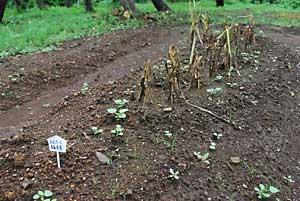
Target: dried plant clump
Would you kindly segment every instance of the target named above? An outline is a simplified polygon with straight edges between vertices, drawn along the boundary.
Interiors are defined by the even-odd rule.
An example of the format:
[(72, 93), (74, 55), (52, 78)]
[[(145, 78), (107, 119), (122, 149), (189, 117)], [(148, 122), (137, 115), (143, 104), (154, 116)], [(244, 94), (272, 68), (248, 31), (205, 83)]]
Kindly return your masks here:
[[(168, 99), (172, 104), (176, 97), (182, 96), (180, 82), (191, 85), (186, 88), (190, 88), (195, 85), (198, 89), (205, 85), (206, 81), (213, 77), (218, 72), (227, 70), (229, 78), (234, 69), (239, 74), (239, 66), (238, 61), (242, 51), (255, 44), (255, 25), (253, 16), (250, 16), (250, 23), (246, 27), (234, 22), (229, 25), (226, 18), (223, 25), (223, 30), (217, 35), (212, 32), (210, 19), (207, 14), (198, 14), (196, 11), (195, 0), (192, 4), (190, 1), (190, 11), (192, 23), (191, 28), (191, 38), (190, 55), (188, 69), (190, 80), (180, 79), (180, 61), (179, 54), (175, 46), (171, 45), (169, 49), (168, 61), (165, 64), (166, 78), (162, 76), (165, 81), (168, 92), (169, 90)], [(141, 93), (139, 99), (142, 102), (148, 102), (151, 98), (151, 89), (150, 85), (153, 75), (150, 60), (147, 60), (144, 65), (144, 72), (141, 81)]]
[[(254, 20), (253, 16), (249, 16), (250, 20), (249, 25), (243, 27), (237, 23), (233, 23), (229, 26), (226, 17), (223, 24), (224, 28), (221, 34), (214, 36), (211, 30), (210, 21), (210, 17), (206, 14), (199, 14), (199, 20), (195, 20), (195, 8), (190, 8), (191, 12), (192, 26), (193, 30), (197, 30), (200, 34), (199, 38), (202, 38), (201, 45), (202, 47), (199, 52), (195, 47), (197, 46), (195, 38), (195, 31), (192, 31), (191, 39), (192, 43), (191, 45), (190, 66), (190, 70), (192, 78), (192, 82), (196, 81), (197, 85), (197, 88), (200, 88), (201, 82), (207, 77), (211, 78), (217, 70), (227, 70), (230, 77), (233, 70), (239, 71), (237, 69), (239, 65), (238, 60), (242, 48), (240, 47), (243, 45), (246, 51), (249, 46), (255, 45), (255, 27)], [(198, 73), (204, 73), (201, 75)]]

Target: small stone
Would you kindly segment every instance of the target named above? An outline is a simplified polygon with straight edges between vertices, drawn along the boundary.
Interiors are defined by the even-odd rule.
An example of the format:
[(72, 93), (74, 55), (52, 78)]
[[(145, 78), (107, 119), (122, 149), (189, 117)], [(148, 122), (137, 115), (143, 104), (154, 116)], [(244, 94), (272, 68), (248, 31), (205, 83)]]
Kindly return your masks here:
[(27, 174), (27, 178), (33, 178), (34, 176), (34, 174), (30, 172)]
[(230, 157), (230, 162), (234, 164), (239, 164), (241, 161), (240, 157)]
[(104, 154), (100, 152), (96, 152), (96, 156), (98, 160), (102, 163), (107, 164), (109, 163), (109, 158)]
[(14, 200), (16, 198), (16, 194), (13, 192), (6, 192), (5, 191), (4, 196), (7, 200)]
[(130, 189), (128, 189), (126, 193), (128, 195), (132, 195), (133, 193), (134, 192)]
[(27, 179), (23, 181), (22, 184), (21, 184), (24, 189), (26, 189), (33, 183), (29, 180)]
[(14, 166), (17, 167), (23, 167), (25, 166), (25, 162), (26, 158), (25, 155), (21, 154), (15, 154), (14, 157)]
[(170, 112), (174, 109), (171, 107), (167, 107), (169, 108), (164, 108), (163, 111), (166, 112)]

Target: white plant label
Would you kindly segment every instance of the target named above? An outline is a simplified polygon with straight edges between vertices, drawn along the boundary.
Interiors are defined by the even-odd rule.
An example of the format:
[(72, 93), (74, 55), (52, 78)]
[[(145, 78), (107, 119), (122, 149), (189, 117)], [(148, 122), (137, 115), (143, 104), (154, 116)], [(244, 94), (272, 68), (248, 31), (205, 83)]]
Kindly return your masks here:
[(57, 163), (59, 169), (60, 167), (60, 163), (59, 152), (61, 152), (65, 153), (66, 151), (67, 145), (67, 141), (64, 139), (56, 135), (47, 139), (50, 152), (51, 151), (53, 151), (57, 153)]

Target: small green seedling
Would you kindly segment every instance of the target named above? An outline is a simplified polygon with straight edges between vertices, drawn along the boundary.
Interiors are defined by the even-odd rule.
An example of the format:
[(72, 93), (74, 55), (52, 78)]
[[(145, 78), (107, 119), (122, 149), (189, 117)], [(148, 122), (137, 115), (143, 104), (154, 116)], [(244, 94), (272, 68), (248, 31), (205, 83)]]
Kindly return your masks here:
[(8, 79), (12, 82), (17, 82), (17, 81), (20, 76), (21, 75), (16, 73), (14, 74), (8, 75)]
[(169, 138), (172, 137), (172, 133), (171, 132), (167, 130), (168, 131), (164, 131), (164, 135)]
[(177, 145), (176, 141), (176, 137), (172, 138), (174, 139), (169, 138), (171, 139), (169, 140), (162, 139), (163, 144), (164, 144), (171, 149), (172, 152), (175, 152), (176, 150), (176, 143)]
[(215, 95), (221, 92), (222, 90), (222, 88), (221, 87), (217, 87), (215, 88), (211, 88), (207, 89), (207, 93), (212, 94), (210, 95)]
[(259, 184), (259, 188), (257, 187), (255, 187), (255, 190), (257, 195), (259, 199), (263, 199), (271, 197), (274, 194), (280, 192), (280, 190), (273, 186), (268, 186), (263, 184)]
[(209, 159), (208, 161), (209, 155), (209, 153), (207, 152), (202, 155), (201, 156), (201, 152), (194, 152), (194, 154), (197, 158), (206, 163), (209, 164)]
[(125, 99), (116, 99), (118, 100), (114, 100), (114, 101), (118, 108), (122, 108), (126, 106), (127, 105), (129, 101)]
[(122, 107), (125, 107), (128, 103), (129, 102), (125, 99), (116, 99), (118, 100), (114, 100), (115, 104), (116, 104), (117, 108), (111, 108), (107, 109), (107, 112), (115, 115), (115, 118), (118, 120), (127, 118), (126, 117), (126, 111), (127, 113), (128, 109)]
[(174, 180), (178, 180), (179, 178), (179, 172), (178, 171), (174, 171), (171, 167), (169, 171), (170, 173), (169, 178), (173, 179)]
[(128, 109), (119, 109), (119, 110), (115, 108), (111, 108), (107, 109), (107, 112), (115, 115), (115, 119), (119, 120), (127, 118), (126, 117), (126, 111), (127, 113)]
[(48, 103), (44, 104), (43, 105), (44, 108), (49, 108), (50, 106), (50, 104)]
[(111, 133), (117, 136), (123, 136), (124, 132), (124, 130), (121, 125), (116, 125), (115, 129), (111, 131)]
[(216, 81), (221, 81), (223, 78), (223, 76), (221, 75), (217, 75), (215, 78)]
[(102, 133), (103, 131), (103, 130), (95, 126), (92, 126), (91, 129), (94, 135), (98, 135)]
[(217, 140), (222, 139), (220, 138), (224, 135), (214, 132), (213, 135)]
[(235, 88), (239, 86), (238, 85), (237, 83), (232, 83), (229, 82), (225, 84), (231, 88)]
[(294, 181), (290, 175), (286, 177), (284, 175), (283, 179), (288, 182), (293, 183), (294, 183)]
[(38, 193), (33, 196), (34, 201), (35, 200), (46, 201), (55, 201), (58, 199), (52, 198), (54, 199), (50, 198), (54, 195), (53, 194), (51, 191), (47, 190), (43, 191), (38, 191)]
[(216, 150), (216, 143), (215, 142), (211, 142), (209, 148), (211, 150)]
[(81, 91), (82, 94), (86, 94), (89, 90), (89, 84), (85, 82), (81, 87), (80, 91)]

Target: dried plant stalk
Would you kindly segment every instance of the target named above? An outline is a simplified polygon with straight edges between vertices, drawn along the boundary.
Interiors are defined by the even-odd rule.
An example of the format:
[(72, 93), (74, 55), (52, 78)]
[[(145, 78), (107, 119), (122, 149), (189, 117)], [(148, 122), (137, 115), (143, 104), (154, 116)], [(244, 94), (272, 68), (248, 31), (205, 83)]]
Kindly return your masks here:
[[(195, 54), (195, 48), (197, 40), (197, 36), (198, 38), (200, 43), (203, 44), (203, 43), (199, 28), (199, 18), (197, 14), (196, 7), (196, 5), (195, 0), (192, 1), (194, 2), (189, 1), (189, 6), (191, 21), (191, 27), (190, 29), (191, 33), (191, 37), (190, 56), (190, 60), (189, 64), (192, 64)], [(200, 14), (199, 15), (200, 17)]]
[(144, 63), (144, 70), (143, 77), (141, 79), (141, 91), (139, 99), (140, 102), (148, 102), (146, 101), (151, 100), (151, 95), (150, 82), (152, 78), (152, 73), (151, 62), (152, 61), (148, 60)]
[(198, 90), (201, 86), (201, 82), (202, 82), (201, 78), (203, 77), (203, 73), (204, 61), (202, 56), (196, 56), (195, 61), (193, 64), (192, 71), (191, 70), (192, 76), (191, 87), (193, 84), (193, 82), (197, 82), (196, 83)]
[(176, 48), (175, 46), (171, 45), (169, 51), (169, 57), (171, 64), (171, 66), (169, 70), (167, 70), (167, 76), (169, 91), (170, 92), (169, 97), (169, 99), (173, 104), (174, 100), (175, 94), (179, 95), (179, 77), (180, 61), (179, 57), (177, 53)]

